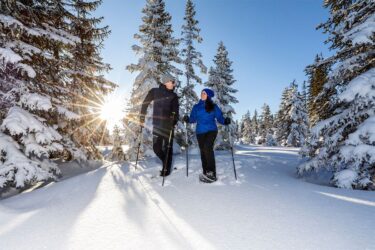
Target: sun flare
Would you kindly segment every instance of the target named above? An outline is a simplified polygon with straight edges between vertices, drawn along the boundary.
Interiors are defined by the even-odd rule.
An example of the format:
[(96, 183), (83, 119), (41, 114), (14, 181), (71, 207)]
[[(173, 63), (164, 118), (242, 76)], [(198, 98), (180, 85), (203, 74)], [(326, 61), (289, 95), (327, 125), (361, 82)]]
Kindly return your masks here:
[(111, 97), (106, 99), (104, 103), (102, 105), (100, 111), (100, 117), (101, 119), (106, 121), (109, 128), (113, 128), (113, 126), (120, 123), (123, 118), (124, 114), (123, 109), (124, 108), (121, 101), (117, 98)]

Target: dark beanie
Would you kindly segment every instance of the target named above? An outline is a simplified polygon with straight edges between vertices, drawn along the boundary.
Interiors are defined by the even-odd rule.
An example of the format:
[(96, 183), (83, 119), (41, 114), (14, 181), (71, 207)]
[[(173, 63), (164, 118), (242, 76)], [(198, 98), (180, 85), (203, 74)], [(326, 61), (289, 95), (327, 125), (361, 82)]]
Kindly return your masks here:
[(209, 98), (213, 98), (214, 96), (214, 91), (208, 88), (206, 88), (201, 91), (204, 91), (206, 93)]

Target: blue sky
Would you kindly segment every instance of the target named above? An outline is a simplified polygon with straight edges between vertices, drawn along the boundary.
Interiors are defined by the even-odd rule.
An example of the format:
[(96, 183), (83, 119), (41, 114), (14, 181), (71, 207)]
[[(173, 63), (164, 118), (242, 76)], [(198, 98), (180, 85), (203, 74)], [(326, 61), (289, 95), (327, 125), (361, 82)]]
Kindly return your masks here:
[[(301, 84), (306, 78), (304, 68), (313, 61), (316, 54), (321, 52), (325, 56), (332, 54), (324, 43), (326, 36), (321, 30), (315, 29), (318, 24), (328, 19), (328, 12), (323, 6), (323, 0), (194, 0), (202, 36), (204, 40), (202, 44), (195, 46), (203, 55), (203, 59), (207, 67), (214, 65), (212, 60), (215, 54), (219, 41), (223, 41), (229, 53), (229, 57), (233, 62), (234, 77), (237, 81), (234, 86), (239, 90), (236, 96), (240, 102), (234, 106), (237, 113), (235, 117), (239, 118), (249, 109), (252, 114), (255, 108), (259, 111), (263, 103), (268, 103), (273, 113), (277, 111), (280, 101), (281, 91), (295, 79)], [(145, 4), (145, 0), (104, 0), (102, 4), (97, 11), (96, 15), (104, 16), (103, 24), (109, 25), (112, 32), (105, 42), (102, 54), (104, 61), (111, 64), (113, 70), (107, 74), (107, 78), (121, 86), (116, 90), (115, 96), (123, 99), (129, 95), (135, 75), (125, 70), (126, 65), (137, 62), (137, 58), (131, 49), (132, 45), (138, 42), (132, 37), (138, 30), (142, 15), (141, 11)], [(185, 0), (166, 0), (166, 8), (172, 17), (172, 23), (176, 38), (180, 37), (185, 5)], [(207, 80), (207, 75), (202, 75), (203, 80)], [(201, 90), (204, 86), (198, 86), (197, 91)]]

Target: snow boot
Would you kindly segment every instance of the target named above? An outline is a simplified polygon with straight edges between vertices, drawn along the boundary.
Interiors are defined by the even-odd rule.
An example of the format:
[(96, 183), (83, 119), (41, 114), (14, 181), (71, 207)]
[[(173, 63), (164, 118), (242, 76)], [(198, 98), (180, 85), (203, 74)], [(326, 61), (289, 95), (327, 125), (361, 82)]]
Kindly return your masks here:
[(160, 174), (160, 176), (164, 177), (163, 176), (165, 177), (170, 175), (170, 171), (162, 171), (161, 169)]
[(217, 179), (214, 173), (212, 172), (206, 172), (208, 173), (204, 174), (203, 173), (199, 175), (199, 180), (206, 183), (211, 183), (216, 181)]

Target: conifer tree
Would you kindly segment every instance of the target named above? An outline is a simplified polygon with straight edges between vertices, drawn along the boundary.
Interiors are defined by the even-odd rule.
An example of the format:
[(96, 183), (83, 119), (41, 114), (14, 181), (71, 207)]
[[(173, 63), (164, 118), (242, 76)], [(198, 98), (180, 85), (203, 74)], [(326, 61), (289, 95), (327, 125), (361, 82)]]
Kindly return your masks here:
[[(223, 112), (224, 116), (228, 117), (232, 119), (233, 114), (235, 114), (234, 108), (230, 105), (232, 104), (239, 103), (234, 94), (238, 91), (232, 87), (235, 82), (233, 75), (233, 71), (231, 67), (232, 63), (228, 57), (228, 52), (222, 41), (220, 42), (214, 60), (215, 67), (211, 67), (209, 71), (209, 78), (205, 85), (210, 88), (215, 92), (215, 96), (214, 100), (216, 104), (220, 107)], [(218, 136), (216, 140), (216, 149), (229, 149), (229, 135), (224, 126), (219, 125), (219, 131)], [(231, 132), (232, 140), (235, 138), (235, 127), (232, 120), (231, 126), (228, 126)]]
[(290, 91), (290, 104), (291, 102), (289, 113), (288, 111), (290, 122), (289, 133), (286, 142), (287, 146), (300, 147), (304, 145), (307, 135), (308, 131), (308, 119), (305, 100), (304, 95), (299, 93), (296, 85), (293, 85)]
[(62, 97), (69, 89), (59, 86), (60, 81), (59, 67), (62, 63), (58, 48), (70, 49), (78, 39), (64, 30), (66, 24), (61, 21), (60, 16), (55, 16), (56, 6), (48, 5), (46, 1), (35, 2), (31, 1), (2, 1), (0, 12), (0, 54), (1, 82), (12, 81), (12, 87), (7, 84), (0, 87), (2, 98), (2, 105), (7, 109), (2, 112), (1, 131), (0, 187), (16, 187), (21, 188), (36, 182), (55, 178), (59, 173), (57, 166), (49, 158), (63, 158), (63, 150), (73, 150), (72, 146), (63, 141), (62, 135), (57, 131), (59, 119), (67, 118), (67, 112)]
[(289, 93), (290, 95), (290, 88), (285, 88), (282, 93), (281, 101), (277, 115), (276, 128), (276, 138), (278, 142), (281, 146), (286, 146), (287, 144), (287, 139), (289, 132), (290, 124), (289, 115), (288, 113), (291, 107), (290, 98)]
[(259, 144), (259, 126), (258, 113), (256, 109), (255, 110), (251, 121), (251, 125), (252, 137), (254, 137), (254, 143)]
[(309, 115), (310, 125), (313, 126), (319, 121), (328, 117), (330, 112), (329, 107), (329, 98), (333, 95), (333, 91), (328, 91), (324, 89), (324, 85), (327, 81), (329, 66), (328, 64), (324, 62), (322, 55), (316, 55), (314, 63), (306, 68), (305, 71), (308, 76), (309, 87), (308, 96), (308, 109)]
[(330, 18), (320, 26), (329, 36), (328, 40), (331, 44), (331, 48), (337, 50), (336, 54), (325, 60), (332, 64), (332, 69), (324, 86), (325, 91), (331, 91), (335, 93), (329, 104), (333, 111), (328, 117), (316, 124), (313, 128), (306, 155), (310, 156), (309, 161), (299, 167), (299, 174), (313, 170), (318, 171), (322, 168), (326, 168), (334, 173), (332, 182), (336, 187), (367, 189), (375, 189), (375, 157), (375, 139), (373, 130), (375, 117), (374, 111), (375, 85), (374, 55), (375, 43), (375, 26), (373, 25), (375, 16), (375, 2), (370, 0), (360, 0), (356, 1), (346, 0), (339, 1), (327, 0), (324, 5), (330, 9)]
[[(180, 107), (180, 114), (190, 115), (193, 105), (197, 103), (199, 99), (194, 90), (196, 83), (202, 84), (202, 80), (196, 73), (194, 68), (197, 67), (200, 71), (200, 73), (207, 74), (207, 69), (203, 62), (201, 53), (196, 50), (195, 45), (197, 43), (201, 43), (203, 40), (199, 33), (200, 33), (199, 23), (194, 16), (196, 15), (195, 6), (192, 0), (187, 0), (184, 19), (184, 24), (182, 27), (182, 37), (181, 41), (183, 48), (181, 51), (184, 67), (184, 74), (186, 78), (185, 85), (181, 87), (179, 92), (180, 98), (179, 97)], [(177, 141), (180, 141), (179, 145), (184, 145), (186, 142), (186, 132), (178, 129), (175, 136)], [(187, 131), (188, 141), (189, 145), (196, 144), (195, 136), (191, 136), (194, 132), (193, 127), (188, 125)]]
[[(139, 116), (142, 102), (149, 90), (159, 85), (161, 76), (167, 73), (176, 76), (180, 75), (181, 71), (175, 67), (173, 63), (181, 63), (177, 47), (179, 43), (173, 36), (173, 32), (171, 22), (171, 16), (165, 9), (165, 4), (163, 0), (146, 0), (146, 5), (142, 11), (143, 15), (142, 19), (143, 23), (139, 26), (139, 33), (134, 35), (134, 38), (138, 40), (141, 45), (133, 45), (132, 50), (140, 56), (138, 63), (127, 66), (127, 69), (131, 72), (139, 72), (135, 80), (127, 109), (126, 119), (124, 120), (124, 124), (126, 136), (126, 143), (129, 147), (128, 158), (135, 159), (139, 136)], [(143, 129), (143, 141), (141, 150), (141, 154), (145, 151), (147, 147), (151, 147), (152, 142), (151, 125), (151, 115), (150, 111), (153, 105), (150, 105), (145, 124), (147, 129)]]
[(305, 100), (304, 95), (298, 92), (298, 86), (294, 80), (290, 86), (283, 91), (282, 95), (282, 99), (278, 113), (277, 118), (277, 127), (276, 136), (278, 143), (282, 146), (288, 146), (299, 147), (303, 145), (307, 136), (308, 132), (308, 118), (306, 108), (306, 104)]
[(238, 137), (240, 141), (243, 136), (244, 127), (244, 123), (245, 115), (247, 114), (243, 115), (239, 123), (238, 133)]
[(71, 66), (71, 83), (70, 102), (73, 103), (72, 108), (75, 113), (81, 114), (78, 120), (66, 128), (70, 135), (72, 140), (86, 149), (90, 157), (95, 158), (99, 158), (99, 152), (94, 145), (102, 144), (103, 140), (108, 140), (108, 135), (105, 121), (101, 120), (99, 116), (100, 108), (104, 101), (104, 96), (112, 92), (116, 85), (104, 78), (103, 74), (111, 69), (109, 64), (104, 63), (100, 55), (100, 51), (105, 38), (111, 33), (108, 26), (99, 27), (104, 17), (94, 17), (91, 15), (101, 4), (103, 0), (96, 0), (92, 1), (84, 0), (72, 0), (71, 6), (73, 15), (70, 16), (72, 29), (71, 32), (80, 39), (75, 45), (73, 49), (73, 56), (74, 60)]
[[(86, 148), (70, 138), (71, 130), (68, 130), (69, 124), (75, 123), (84, 113), (74, 112), (73, 105), (85, 105), (81, 103), (73, 103), (72, 97), (74, 92), (72, 75), (74, 62), (78, 60), (74, 55), (74, 50), (80, 41), (79, 37), (74, 34), (72, 27), (73, 14), (70, 3), (58, 0), (48, 1), (13, 1), (7, 0), (0, 3), (0, 33), (5, 35), (0, 36), (0, 58), (6, 58), (0, 62), (0, 82), (12, 81), (11, 87), (5, 85), (0, 87), (1, 104), (7, 109), (2, 111), (0, 119), (3, 143), (14, 146), (1, 149), (3, 156), (0, 162), (0, 186), (6, 187), (15, 186), (20, 188), (41, 181), (56, 177), (60, 172), (51, 158), (63, 160), (75, 159), (79, 160), (86, 159)], [(93, 73), (96, 69), (89, 68)], [(88, 73), (82, 70), (82, 74)]]
[(262, 113), (260, 118), (259, 133), (259, 143), (262, 144), (266, 144), (266, 139), (268, 134), (273, 134), (272, 127), (273, 127), (272, 116), (271, 111), (269, 105), (265, 104), (264, 104), (262, 108)]
[(110, 156), (110, 159), (114, 161), (118, 161), (125, 160), (125, 155), (122, 148), (122, 141), (120, 128), (116, 125), (115, 125), (113, 129), (113, 145), (112, 152)]
[(307, 90), (306, 81), (303, 81), (302, 85), (302, 89), (301, 93), (303, 100), (303, 105), (307, 108), (308, 99), (308, 95)]
[(240, 133), (241, 135), (240, 130), (240, 123), (237, 119), (235, 122), (235, 137), (237, 142), (238, 142), (240, 138)]
[(247, 112), (244, 116), (242, 120), (243, 127), (241, 137), (241, 142), (245, 143), (243, 144), (248, 144), (253, 143), (254, 139), (252, 135), (251, 120), (251, 118), (250, 111), (247, 111)]

